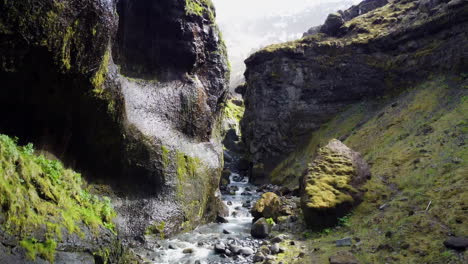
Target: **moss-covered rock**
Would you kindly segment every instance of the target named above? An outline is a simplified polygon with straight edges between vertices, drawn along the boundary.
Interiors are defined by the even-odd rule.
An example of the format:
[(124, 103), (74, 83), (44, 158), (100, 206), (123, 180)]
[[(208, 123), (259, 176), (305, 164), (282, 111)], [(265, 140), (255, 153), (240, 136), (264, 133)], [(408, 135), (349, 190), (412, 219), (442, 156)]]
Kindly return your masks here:
[(259, 200), (255, 203), (251, 210), (252, 216), (254, 217), (254, 221), (262, 217), (267, 218), (265, 219), (271, 218), (275, 220), (280, 216), (281, 208), (282, 203), (279, 196), (272, 192), (263, 193)]
[(333, 226), (338, 223), (338, 218), (345, 216), (351, 209), (362, 201), (363, 191), (359, 189), (371, 175), (369, 167), (365, 161), (361, 158), (359, 153), (353, 151), (341, 142), (335, 139), (329, 142), (326, 146), (318, 150), (317, 156), (309, 166), (302, 182), (301, 199), (302, 208), (306, 222), (312, 229), (318, 229)]
[[(109, 198), (95, 196), (82, 187), (86, 184), (79, 173), (64, 168), (60, 162), (36, 155), (31, 144), (23, 146), (17, 146), (16, 141), (5, 135), (0, 135), (0, 230), (1, 235), (0, 242), (7, 246), (1, 249), (0, 259), (1, 263), (15, 263), (26, 261), (45, 260), (52, 263), (58, 258), (59, 262), (63, 254), (73, 255), (77, 252), (87, 252), (88, 258), (94, 259), (93, 255), (88, 252), (96, 252), (95, 256), (100, 256), (112, 262), (124, 263), (125, 251), (120, 252), (121, 245), (116, 236), (114, 220), (116, 213), (112, 207)], [(7, 247), (18, 245), (23, 249), (9, 252)], [(113, 255), (103, 256), (98, 251), (106, 251)], [(69, 243), (70, 238), (80, 241), (80, 243)]]

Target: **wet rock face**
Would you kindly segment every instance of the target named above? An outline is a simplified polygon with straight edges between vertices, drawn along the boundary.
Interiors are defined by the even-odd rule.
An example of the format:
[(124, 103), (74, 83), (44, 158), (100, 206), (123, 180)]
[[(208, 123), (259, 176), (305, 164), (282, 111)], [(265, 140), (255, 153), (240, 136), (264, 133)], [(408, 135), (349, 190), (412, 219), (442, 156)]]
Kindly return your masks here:
[(270, 46), (254, 54), (246, 60), (247, 69), (245, 75), (247, 84), (243, 94), (246, 109), (242, 124), (242, 135), (251, 160), (251, 173), (255, 182), (271, 181), (273, 169), (291, 152), (304, 144), (306, 136), (328, 122), (337, 114), (348, 106), (363, 100), (367, 100), (389, 93), (395, 93), (408, 85), (428, 76), (432, 73), (451, 72), (460, 72), (466, 60), (466, 45), (457, 45), (467, 40), (465, 32), (467, 12), (467, 4), (450, 7), (447, 3), (439, 2), (428, 11), (420, 8), (420, 1), (395, 1), (343, 23), (339, 28), (339, 34), (332, 36), (321, 33), (292, 42)]
[(226, 51), (214, 21), (214, 10), (209, 1), (192, 1), (192, 6), (187, 6), (188, 1), (168, 1), (125, 0), (117, 1), (91, 0), (66, 2), (30, 0), (0, 2), (0, 46), (3, 51), (0, 55), (0, 75), (3, 95), (0, 99), (0, 109), (7, 114), (0, 122), (0, 131), (34, 143), (35, 147), (53, 153), (69, 166), (74, 167), (90, 179), (111, 185), (118, 195), (115, 199), (120, 231), (125, 236), (133, 237), (143, 233), (150, 224), (165, 222), (167, 234), (190, 228), (216, 216), (219, 204), (215, 195), (222, 166), (222, 150), (219, 133), (220, 109), (225, 96), (228, 73)]
[(332, 226), (336, 224), (339, 218), (344, 216), (355, 206), (361, 202), (364, 192), (361, 188), (365, 181), (371, 177), (370, 169), (367, 163), (361, 158), (360, 154), (350, 149), (340, 141), (336, 140), (331, 140), (327, 145), (319, 150), (316, 158), (310, 165), (302, 181), (301, 190), (301, 205), (306, 223), (313, 229), (318, 229)]

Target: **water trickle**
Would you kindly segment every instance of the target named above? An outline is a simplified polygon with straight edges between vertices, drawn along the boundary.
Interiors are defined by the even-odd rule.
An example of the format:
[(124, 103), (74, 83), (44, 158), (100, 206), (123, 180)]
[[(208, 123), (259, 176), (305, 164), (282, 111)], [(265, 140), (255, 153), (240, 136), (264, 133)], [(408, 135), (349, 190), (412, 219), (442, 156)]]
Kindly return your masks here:
[(250, 200), (252, 204), (259, 197), (256, 192), (256, 187), (248, 182), (248, 178), (243, 177), (236, 173), (230, 174), (230, 181), (229, 188), (237, 189), (234, 195), (226, 194), (222, 196), (223, 202), (229, 207), (229, 216), (225, 218), (229, 223), (212, 223), (201, 226), (190, 232), (178, 235), (170, 239), (162, 240), (157, 240), (153, 238), (148, 239), (149, 248), (138, 250), (138, 254), (147, 259), (149, 263), (160, 264), (187, 264), (204, 263), (208, 264), (247, 263), (252, 263), (251, 258), (253, 256), (238, 255), (231, 257), (227, 257), (222, 254), (215, 254), (214, 245), (221, 242), (227, 245), (233, 244), (242, 247), (248, 247), (255, 250), (259, 245), (259, 241), (251, 238), (250, 231), (253, 218), (250, 213), (250, 207), (245, 204)]

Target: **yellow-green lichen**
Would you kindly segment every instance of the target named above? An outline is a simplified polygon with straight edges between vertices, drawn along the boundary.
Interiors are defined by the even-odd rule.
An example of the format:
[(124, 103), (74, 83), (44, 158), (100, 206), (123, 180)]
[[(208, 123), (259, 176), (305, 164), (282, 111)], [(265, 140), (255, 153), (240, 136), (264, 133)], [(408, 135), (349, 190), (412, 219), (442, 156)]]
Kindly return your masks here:
[(156, 224), (151, 225), (146, 229), (145, 233), (149, 235), (150, 234), (152, 234), (159, 235), (160, 239), (164, 239), (165, 237), (165, 225), (167, 224), (163, 221), (160, 222)]
[(214, 23), (215, 19), (214, 14), (214, 7), (211, 1), (212, 0), (185, 0), (186, 5), (185, 6), (185, 10), (187, 15), (195, 15), (208, 18), (210, 21)]
[(343, 203), (353, 203), (354, 201), (350, 193), (355, 191), (354, 189), (350, 184), (352, 177), (357, 173), (350, 158), (342, 154), (332, 151), (325, 146), (318, 151), (318, 157), (310, 166), (304, 180), (305, 188), (307, 195), (307, 206), (311, 208), (332, 208)]
[(93, 91), (97, 96), (102, 96), (103, 92), (104, 92), (103, 87), (103, 85), (107, 77), (108, 70), (110, 59), (111, 54), (109, 48), (105, 53), (103, 57), (100, 65), (98, 69), (95, 73), (93, 77), (91, 78), (91, 82), (94, 88)]

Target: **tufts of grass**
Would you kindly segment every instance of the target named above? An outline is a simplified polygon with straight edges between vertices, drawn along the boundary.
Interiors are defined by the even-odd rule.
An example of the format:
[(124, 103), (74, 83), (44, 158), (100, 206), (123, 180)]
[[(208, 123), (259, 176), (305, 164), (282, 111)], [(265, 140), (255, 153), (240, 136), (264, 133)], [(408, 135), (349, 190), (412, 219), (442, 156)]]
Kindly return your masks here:
[(343, 249), (335, 246), (334, 241), (346, 237), (358, 238), (360, 242), (355, 247), (355, 255), (363, 263), (464, 263), (459, 255), (444, 247), (443, 242), (450, 233), (463, 236), (468, 234), (466, 203), (468, 199), (468, 178), (466, 173), (468, 165), (468, 151), (465, 145), (468, 128), (468, 121), (466, 115), (468, 111), (467, 90), (462, 87), (466, 84), (461, 79), (440, 77), (429, 80), (393, 98), (382, 99), (376, 102), (365, 102), (351, 107), (337, 116), (325, 126), (311, 135), (309, 145), (291, 156), (282, 168), (292, 168), (296, 171), (305, 170), (304, 159), (311, 160), (320, 145), (326, 144), (331, 137), (342, 137), (346, 145), (362, 154), (371, 166), (372, 178), (364, 186), (367, 191), (361, 204), (355, 208), (352, 214), (339, 220), (340, 224), (334, 228), (312, 236), (307, 241), (309, 248), (321, 248), (313, 254), (317, 259), (317, 263), (326, 263), (328, 257)]
[[(91, 228), (96, 235), (102, 226), (113, 231), (114, 227), (112, 220), (116, 215), (108, 198), (102, 199), (90, 194), (81, 187), (84, 183), (79, 174), (69, 169), (65, 169), (59, 161), (51, 160), (35, 155), (32, 144), (17, 146), (17, 140), (0, 134), (0, 212), (5, 218), (1, 228), (12, 235), (19, 237), (22, 245), (28, 252), (28, 256), (32, 259), (39, 256), (52, 262), (57, 241), (61, 240), (63, 231), (85, 236), (81, 228), (85, 225)], [(33, 237), (39, 228), (45, 230), (45, 237)]]

